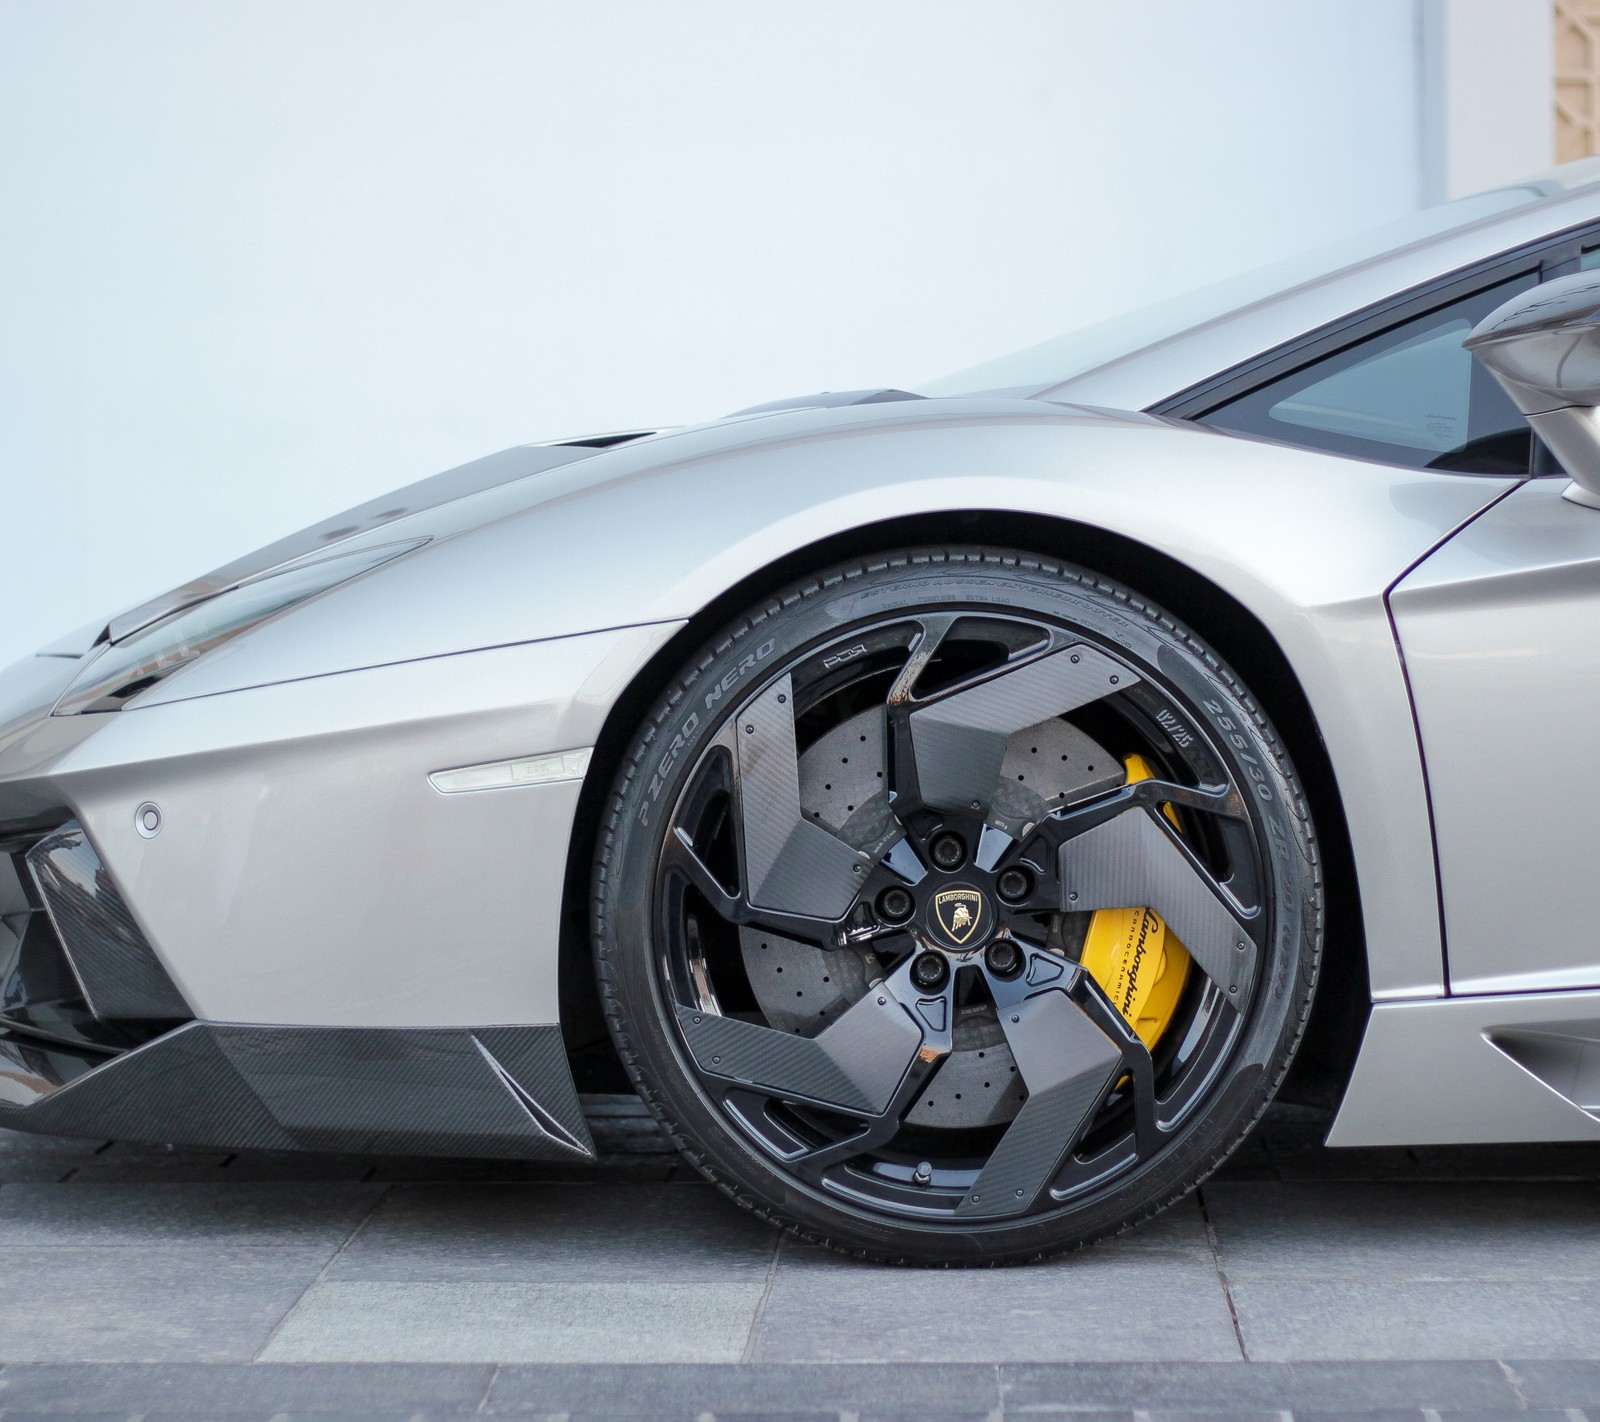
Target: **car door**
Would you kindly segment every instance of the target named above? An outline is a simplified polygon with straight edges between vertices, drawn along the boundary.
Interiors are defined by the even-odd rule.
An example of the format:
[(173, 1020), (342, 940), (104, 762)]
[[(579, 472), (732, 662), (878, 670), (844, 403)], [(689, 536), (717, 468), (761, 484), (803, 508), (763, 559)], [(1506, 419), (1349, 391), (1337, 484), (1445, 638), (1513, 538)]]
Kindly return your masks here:
[(1600, 738), (1586, 734), (1600, 687), (1600, 513), (1561, 498), (1567, 479), (1492, 378), (1459, 344), (1470, 327), (1501, 303), (1538, 282), (1597, 262), (1600, 234), (1580, 232), (1462, 275), (1323, 336), (1313, 348), (1223, 381), (1172, 411), (1215, 427), (1361, 458), (1454, 472), (1528, 475), (1399, 580), (1389, 595), (1391, 616), (1411, 690), (1435, 828), (1439, 884), (1416, 887), (1440, 898), (1450, 992), (1491, 993), (1600, 986), (1600, 875), (1588, 866), (1600, 863)]

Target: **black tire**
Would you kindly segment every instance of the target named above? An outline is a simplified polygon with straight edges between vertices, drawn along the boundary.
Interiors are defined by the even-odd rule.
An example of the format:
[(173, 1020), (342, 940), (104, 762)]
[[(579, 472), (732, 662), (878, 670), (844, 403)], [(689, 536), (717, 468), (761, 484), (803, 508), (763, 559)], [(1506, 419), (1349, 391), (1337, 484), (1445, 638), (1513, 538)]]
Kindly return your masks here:
[[(1323, 934), (1321, 869), (1308, 806), (1284, 746), (1245, 687), (1209, 647), (1162, 608), (1085, 570), (1014, 551), (965, 547), (908, 550), (840, 565), (764, 600), (713, 638), (675, 678), (636, 733), (604, 811), (593, 878), (592, 927), (601, 997), (617, 1048), (639, 1092), (691, 1162), (740, 1204), (812, 1241), (879, 1262), (991, 1266), (1042, 1259), (1128, 1228), (1182, 1197), (1223, 1161), (1273, 1097), (1310, 1015)], [(1081, 959), (1097, 910), (1153, 908), (1160, 897), (1163, 918), (1140, 918), (1140, 933), (1168, 933), (1161, 972), (1181, 960), (1177, 1002), (1147, 1048)], [(844, 794), (862, 800), (877, 774), (895, 801), (827, 806), (816, 782), (860, 728), (863, 747)], [(975, 1097), (974, 1061), (1024, 1068), (959, 1107), (934, 1093), (943, 1067)], [(1051, 739), (1048, 774), (1019, 789), (1012, 758), (1039, 753), (1040, 732)], [(854, 885), (860, 889), (841, 922), (861, 937), (843, 948), (829, 921)], [(786, 996), (815, 986), (819, 1025)], [(877, 762), (868, 737), (893, 686)], [(1004, 764), (990, 797), (955, 803)], [(1043, 697), (1066, 707), (1022, 731)], [(818, 1047), (809, 1043), (847, 1012), (852, 1025)], [(883, 896), (903, 884), (916, 916), (897, 928), (904, 901)], [(964, 862), (952, 875), (933, 862), (961, 848)], [(790, 966), (781, 993), (767, 964)]]

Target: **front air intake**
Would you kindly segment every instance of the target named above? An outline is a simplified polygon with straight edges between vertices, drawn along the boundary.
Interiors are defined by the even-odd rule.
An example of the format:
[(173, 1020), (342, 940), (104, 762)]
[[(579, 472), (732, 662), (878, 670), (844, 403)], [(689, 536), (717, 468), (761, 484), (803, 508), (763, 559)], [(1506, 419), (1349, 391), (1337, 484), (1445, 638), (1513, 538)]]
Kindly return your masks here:
[(154, 953), (81, 825), (70, 823), (38, 842), (28, 853), (26, 863), (91, 1012), (103, 1020), (181, 1021), (194, 1015)]

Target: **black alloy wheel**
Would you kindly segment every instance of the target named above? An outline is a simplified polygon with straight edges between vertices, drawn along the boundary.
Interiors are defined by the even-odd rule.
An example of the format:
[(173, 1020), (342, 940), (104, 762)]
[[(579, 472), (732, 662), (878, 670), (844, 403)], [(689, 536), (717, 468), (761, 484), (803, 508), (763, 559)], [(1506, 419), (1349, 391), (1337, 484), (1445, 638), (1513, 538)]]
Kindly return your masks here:
[(1160, 608), (1083, 570), (1000, 549), (909, 550), (833, 569), (761, 604), (715, 639), (676, 679), (640, 729), (610, 797), (597, 855), (592, 924), (601, 990), (615, 1042), (639, 1090), (691, 1160), (740, 1202), (812, 1239), (884, 1262), (991, 1265), (1040, 1258), (1129, 1226), (1185, 1194), (1237, 1144), (1284, 1076), (1310, 1010), (1323, 932), (1320, 873), (1310, 816), (1286, 751), (1252, 698), (1216, 655)]

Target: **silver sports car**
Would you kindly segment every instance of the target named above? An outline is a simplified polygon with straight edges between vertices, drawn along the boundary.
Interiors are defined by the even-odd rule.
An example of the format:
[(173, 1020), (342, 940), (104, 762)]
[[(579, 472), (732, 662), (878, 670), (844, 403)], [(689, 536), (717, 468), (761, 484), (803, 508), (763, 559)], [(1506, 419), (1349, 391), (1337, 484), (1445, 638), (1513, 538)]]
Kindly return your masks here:
[(707, 425), (553, 441), (505, 450), (347, 512), (45, 649), (0, 675), (0, 1126), (211, 1145), (586, 1159), (594, 1154), (578, 1091), (633, 1085), (692, 1162), (738, 1202), (806, 1236), (872, 1259), (949, 1264), (1027, 1261), (1125, 1228), (1181, 1196), (1226, 1156), (1276, 1094), (1335, 1106), (1333, 1145), (1600, 1139), (1600, 740), (1583, 731), (1600, 697), (1600, 162), (1423, 212), (1371, 238), (1062, 338), (927, 386), (784, 399)]

